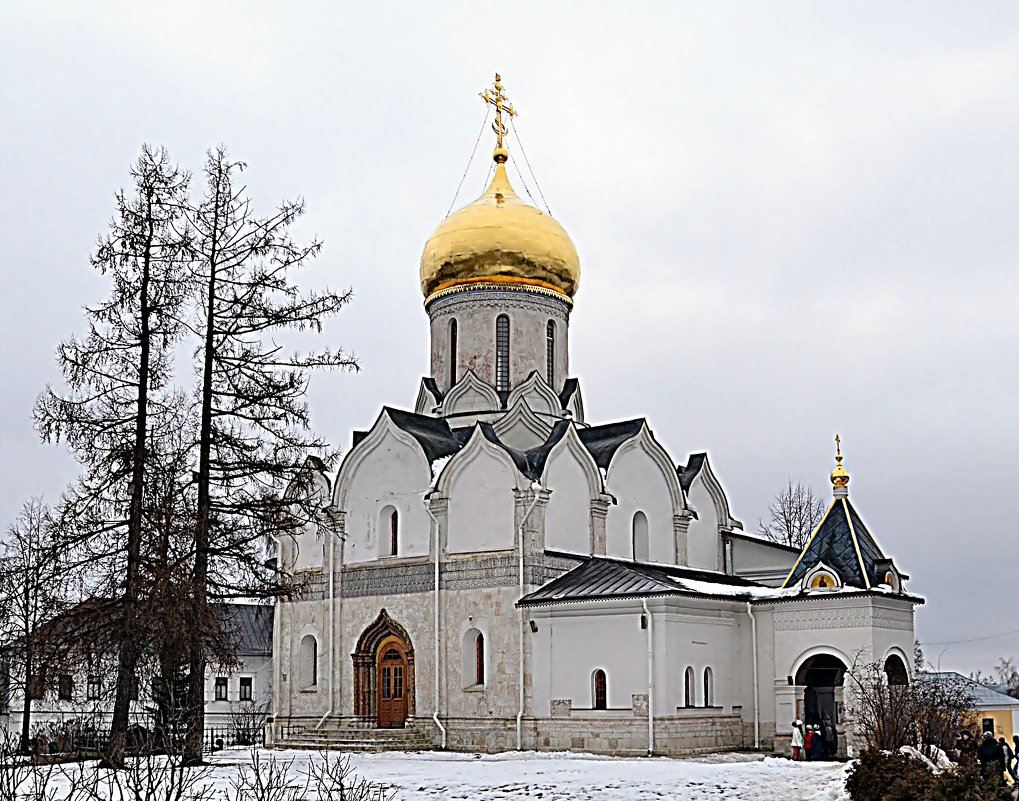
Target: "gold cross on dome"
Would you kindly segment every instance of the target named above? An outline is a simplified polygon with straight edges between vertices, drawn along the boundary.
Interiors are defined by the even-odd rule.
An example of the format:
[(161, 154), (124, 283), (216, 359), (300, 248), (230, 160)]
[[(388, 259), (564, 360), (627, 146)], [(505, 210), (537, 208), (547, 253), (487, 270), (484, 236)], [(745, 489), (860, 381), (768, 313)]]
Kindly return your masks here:
[(494, 84), (491, 90), (487, 89), (479, 95), (486, 103), (495, 107), (495, 120), (492, 126), (497, 138), (496, 148), (501, 151), (504, 147), (504, 137), (509, 133), (503, 121), (503, 111), (511, 118), (517, 116), (517, 113), (506, 97), (501, 81), (501, 76), (496, 72)]

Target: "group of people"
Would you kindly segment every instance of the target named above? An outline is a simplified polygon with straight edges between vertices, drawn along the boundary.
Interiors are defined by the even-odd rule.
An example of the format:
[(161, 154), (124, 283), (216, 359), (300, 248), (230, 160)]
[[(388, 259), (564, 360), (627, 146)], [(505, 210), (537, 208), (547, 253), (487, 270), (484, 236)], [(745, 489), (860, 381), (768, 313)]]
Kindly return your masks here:
[(995, 740), (993, 732), (985, 731), (979, 743), (968, 729), (962, 729), (956, 741), (959, 762), (963, 764), (978, 762), (983, 776), (995, 775), (1003, 779), (1006, 772), (1011, 776), (1013, 782), (1019, 784), (1019, 764), (1016, 759), (1019, 754), (1019, 735), (1013, 735), (1014, 749), (1009, 745), (1004, 737)]
[(837, 731), (828, 719), (824, 718), (821, 724), (805, 724), (799, 719), (792, 722), (792, 757), (793, 761), (829, 759), (838, 754), (838, 738)]

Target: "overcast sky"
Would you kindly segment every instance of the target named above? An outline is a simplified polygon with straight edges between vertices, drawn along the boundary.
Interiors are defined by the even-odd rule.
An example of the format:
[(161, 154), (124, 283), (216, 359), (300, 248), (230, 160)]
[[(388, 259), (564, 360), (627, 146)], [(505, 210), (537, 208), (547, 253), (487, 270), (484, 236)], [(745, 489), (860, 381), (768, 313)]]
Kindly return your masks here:
[[(929, 642), (983, 639), (928, 647), (944, 668), (989, 670), (1000, 655), (1019, 655), (1019, 540), (1016, 519), (1019, 314), (1019, 6), (1015, 3), (748, 3), (739, 3), (77, 3), (5, 3), (0, 10), (0, 241), (3, 377), (0, 383), (0, 523), (5, 527), (33, 493), (53, 502), (76, 468), (62, 447), (40, 445), (29, 420), (33, 399), (46, 383), (60, 380), (52, 354), (59, 339), (84, 330), (81, 306), (104, 297), (107, 285), (87, 264), (142, 142), (165, 145), (181, 164), (200, 172), (204, 150), (221, 142), (249, 164), (250, 190), (264, 212), (284, 197), (304, 195), (309, 205), (301, 230), (325, 239), (324, 255), (306, 275), (307, 284), (355, 288), (355, 301), (323, 338), (357, 353), (364, 371), (318, 379), (310, 390), (314, 422), (330, 440), (346, 448), (352, 428), (368, 428), (383, 403), (410, 408), (428, 361), (427, 327), (418, 280), (420, 248), (448, 209), (486, 112), (477, 96), (498, 69), (520, 115), (516, 124), (547, 201), (578, 247), (584, 271), (571, 324), (572, 373), (581, 378), (589, 421), (644, 416), (677, 461), (705, 448), (749, 532), (789, 476), (829, 498), (833, 435), (842, 434), (853, 499), (877, 539), (928, 601), (917, 613), (917, 636)], [(491, 145), (486, 136), (457, 204), (481, 193)]]

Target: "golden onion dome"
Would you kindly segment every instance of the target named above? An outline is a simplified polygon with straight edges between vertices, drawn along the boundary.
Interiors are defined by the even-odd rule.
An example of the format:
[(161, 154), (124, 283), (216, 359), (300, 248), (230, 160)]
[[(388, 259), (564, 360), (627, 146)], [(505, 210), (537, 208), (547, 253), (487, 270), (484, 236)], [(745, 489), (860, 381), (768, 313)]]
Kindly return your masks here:
[(540, 287), (572, 298), (578, 289), (580, 274), (579, 258), (574, 244), (561, 225), (549, 215), (520, 199), (511, 187), (506, 170), (507, 151), (500, 146), (495, 151), (496, 170), (488, 188), (476, 201), (456, 211), (443, 220), (425, 244), (420, 263), (421, 288), (426, 298), (446, 289), (476, 283), (498, 283)]

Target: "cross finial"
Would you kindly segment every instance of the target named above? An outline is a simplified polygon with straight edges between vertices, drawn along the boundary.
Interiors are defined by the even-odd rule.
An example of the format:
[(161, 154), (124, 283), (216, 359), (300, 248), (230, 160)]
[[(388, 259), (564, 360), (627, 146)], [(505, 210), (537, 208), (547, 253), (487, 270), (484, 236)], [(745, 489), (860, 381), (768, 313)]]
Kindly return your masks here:
[(841, 462), (842, 458), (840, 447), (840, 437), (837, 433), (835, 436), (835, 441), (837, 450), (836, 459), (839, 462)]
[(506, 162), (508, 154), (504, 147), (504, 137), (509, 133), (503, 120), (503, 112), (511, 118), (517, 116), (517, 113), (506, 97), (501, 81), (501, 76), (496, 72), (492, 88), (484, 91), (479, 95), (486, 103), (495, 107), (495, 118), (492, 128), (496, 135), (496, 148), (493, 154), (494, 160), (499, 163)]
[(850, 478), (842, 464), (843, 456), (841, 453), (841, 439), (837, 433), (835, 437), (836, 451), (836, 467), (831, 475), (831, 480), (835, 490), (836, 497), (845, 497), (848, 491), (847, 487)]

